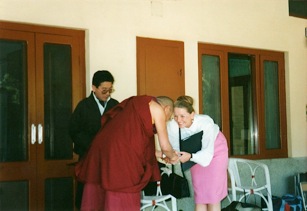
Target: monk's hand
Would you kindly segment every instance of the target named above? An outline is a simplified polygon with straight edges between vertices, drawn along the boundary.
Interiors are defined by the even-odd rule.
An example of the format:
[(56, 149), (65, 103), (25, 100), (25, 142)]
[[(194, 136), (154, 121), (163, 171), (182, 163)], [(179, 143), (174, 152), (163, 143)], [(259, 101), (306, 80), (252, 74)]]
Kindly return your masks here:
[(175, 164), (177, 164), (179, 161), (179, 153), (178, 152), (174, 150), (173, 153), (173, 155), (170, 159), (169, 157), (168, 163)]
[(163, 155), (162, 151), (156, 150), (155, 153), (156, 158), (159, 159), (159, 158), (163, 159)]

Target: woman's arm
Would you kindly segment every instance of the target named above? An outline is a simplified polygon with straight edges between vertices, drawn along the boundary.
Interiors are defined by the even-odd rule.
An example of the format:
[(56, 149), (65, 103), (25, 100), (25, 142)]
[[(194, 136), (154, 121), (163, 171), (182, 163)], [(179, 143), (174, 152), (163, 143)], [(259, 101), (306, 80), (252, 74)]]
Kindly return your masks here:
[(195, 117), (194, 122), (198, 124), (199, 128), (202, 128), (203, 132), (202, 143), (202, 148), (201, 150), (197, 152), (192, 154), (192, 156), (191, 161), (195, 162), (203, 166), (208, 166), (211, 162), (213, 158), (214, 154), (214, 146), (216, 138), (219, 132), (219, 126), (214, 123), (213, 119), (208, 116), (204, 115), (200, 115), (197, 119)]

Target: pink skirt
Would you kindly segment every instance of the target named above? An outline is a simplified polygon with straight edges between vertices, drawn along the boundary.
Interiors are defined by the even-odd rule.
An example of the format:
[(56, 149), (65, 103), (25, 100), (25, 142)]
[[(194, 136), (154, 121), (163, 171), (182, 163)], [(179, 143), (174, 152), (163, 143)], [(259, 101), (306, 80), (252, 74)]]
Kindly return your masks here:
[(228, 148), (226, 139), (224, 135), (220, 132), (217, 137), (215, 141), (214, 148), (214, 154), (213, 158), (211, 162), (208, 166), (204, 167), (198, 164), (194, 165), (191, 169), (192, 182), (194, 191), (194, 199), (196, 204), (215, 204), (219, 202), (228, 195), (227, 178), (228, 156)]

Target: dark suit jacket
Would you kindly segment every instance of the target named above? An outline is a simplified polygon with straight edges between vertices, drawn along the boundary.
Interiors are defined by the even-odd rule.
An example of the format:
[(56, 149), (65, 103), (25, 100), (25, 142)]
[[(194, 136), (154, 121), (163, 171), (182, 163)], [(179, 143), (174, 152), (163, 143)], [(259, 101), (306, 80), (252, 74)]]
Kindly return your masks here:
[[(71, 117), (70, 123), (69, 132), (74, 144), (74, 152), (78, 154), (80, 159), (86, 153), (92, 141), (96, 134), (99, 130), (101, 126), (101, 115), (99, 109), (92, 92), (90, 96), (86, 98), (79, 102), (73, 113)], [(108, 102), (104, 112), (105, 113), (120, 102), (112, 98)]]

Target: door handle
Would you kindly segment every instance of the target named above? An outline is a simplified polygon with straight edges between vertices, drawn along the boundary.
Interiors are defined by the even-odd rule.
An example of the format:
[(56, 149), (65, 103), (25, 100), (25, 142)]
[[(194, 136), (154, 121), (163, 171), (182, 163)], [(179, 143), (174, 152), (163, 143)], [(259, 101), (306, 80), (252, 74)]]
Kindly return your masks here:
[(36, 127), (33, 123), (31, 126), (31, 144), (35, 144), (36, 140)]
[(40, 123), (38, 126), (38, 143), (41, 144), (43, 140), (43, 127)]

